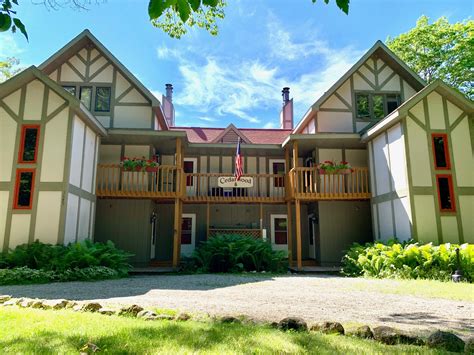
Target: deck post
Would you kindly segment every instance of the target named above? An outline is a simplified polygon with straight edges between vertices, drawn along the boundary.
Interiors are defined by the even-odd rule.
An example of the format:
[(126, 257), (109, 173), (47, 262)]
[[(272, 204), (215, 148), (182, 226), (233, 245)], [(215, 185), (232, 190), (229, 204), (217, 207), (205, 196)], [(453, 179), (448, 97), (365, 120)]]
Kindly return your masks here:
[(287, 200), (287, 234), (288, 240), (287, 238), (288, 249), (288, 253), (289, 267), (293, 266), (293, 250), (292, 243), (293, 245), (292, 234), (292, 217), (291, 202)]
[(296, 199), (295, 201), (296, 219), (295, 217), (296, 231), (297, 255), (297, 269), (300, 270), (302, 269), (302, 251), (301, 230), (301, 205), (300, 200)]
[(179, 266), (180, 258), (180, 243), (181, 231), (180, 233), (182, 220), (181, 209), (181, 200), (178, 198), (176, 198), (174, 208), (174, 218), (173, 241), (173, 267), (176, 268)]

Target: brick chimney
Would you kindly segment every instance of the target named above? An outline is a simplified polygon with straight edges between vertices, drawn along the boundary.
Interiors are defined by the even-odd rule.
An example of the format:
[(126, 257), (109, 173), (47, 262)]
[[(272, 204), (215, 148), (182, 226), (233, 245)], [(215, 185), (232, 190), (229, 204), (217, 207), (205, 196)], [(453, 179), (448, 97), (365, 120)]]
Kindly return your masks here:
[(283, 129), (293, 129), (293, 99), (288, 98), (290, 94), (289, 89), (290, 91), (289, 87), (284, 87), (282, 91), (283, 105), (280, 115), (280, 128)]
[(162, 96), (162, 106), (166, 121), (167, 121), (169, 127), (171, 127), (175, 126), (175, 115), (174, 106), (172, 101), (173, 91), (173, 85), (171, 84), (166, 84), (165, 87), (166, 92), (166, 96)]

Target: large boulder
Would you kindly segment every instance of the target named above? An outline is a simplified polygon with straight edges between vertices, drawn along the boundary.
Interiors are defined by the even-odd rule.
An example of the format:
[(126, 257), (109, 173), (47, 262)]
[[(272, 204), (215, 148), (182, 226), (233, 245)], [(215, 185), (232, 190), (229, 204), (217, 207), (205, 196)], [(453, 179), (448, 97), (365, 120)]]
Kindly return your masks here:
[(231, 316), (224, 316), (219, 319), (219, 321), (222, 323), (241, 323), (241, 322), (238, 318)]
[(87, 302), (89, 303), (85, 303), (81, 308), (81, 311), (86, 312), (98, 312), (102, 307), (102, 305), (96, 302)]
[(360, 338), (367, 339), (373, 339), (374, 335), (372, 331), (369, 326), (365, 325), (361, 326), (360, 326), (353, 330), (348, 333), (347, 334), (347, 335)]
[(335, 322), (329, 322), (325, 322), (319, 323), (312, 326), (311, 329), (313, 331), (317, 331), (328, 334), (339, 334), (344, 335), (345, 331), (341, 323)]
[(191, 319), (191, 315), (187, 313), (183, 312), (179, 313), (176, 317), (176, 320), (179, 321), (186, 321), (190, 319)]
[(119, 315), (134, 316), (135, 318), (138, 314), (139, 313), (144, 310), (141, 306), (137, 305), (130, 305), (132, 306), (124, 307), (120, 310)]
[(112, 315), (116, 312), (112, 309), (106, 308), (102, 308), (100, 309), (99, 309), (98, 313), (102, 314), (103, 315)]
[(392, 345), (400, 343), (404, 344), (419, 345), (424, 345), (424, 340), (418, 336), (404, 333), (402, 333), (396, 329), (386, 326), (380, 326), (373, 329), (373, 333), (374, 339), (380, 342), (388, 345)]
[(434, 348), (439, 348), (447, 351), (456, 352), (460, 352), (464, 351), (465, 344), (463, 340), (457, 336), (455, 334), (438, 330), (429, 336), (426, 343), (429, 347)]
[(308, 328), (307, 324), (303, 319), (296, 317), (289, 317), (282, 319), (278, 324), (278, 329), (283, 330), (285, 330), (306, 331)]
[(57, 310), (66, 308), (67, 304), (68, 306), (68, 301), (64, 299), (58, 299), (56, 300), (49, 300), (44, 302), (44, 305), (53, 309)]
[(155, 312), (148, 310), (143, 310), (139, 312), (138, 312), (136, 316), (138, 318), (142, 318), (146, 320), (153, 320), (155, 319), (157, 315)]
[(9, 295), (0, 295), (0, 303), (3, 303), (8, 301), (11, 300), (12, 297)]

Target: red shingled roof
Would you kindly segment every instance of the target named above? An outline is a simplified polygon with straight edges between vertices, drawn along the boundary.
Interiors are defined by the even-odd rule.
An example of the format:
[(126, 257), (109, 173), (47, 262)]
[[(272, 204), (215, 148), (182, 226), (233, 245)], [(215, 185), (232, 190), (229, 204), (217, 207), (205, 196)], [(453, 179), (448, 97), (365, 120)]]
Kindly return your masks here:
[[(287, 137), (291, 134), (292, 130), (276, 129), (262, 129), (244, 128), (238, 130), (249, 139), (252, 144), (282, 144)], [(180, 131), (186, 131), (188, 139), (190, 143), (212, 143), (226, 128), (215, 128), (193, 127), (172, 127), (171, 130)]]

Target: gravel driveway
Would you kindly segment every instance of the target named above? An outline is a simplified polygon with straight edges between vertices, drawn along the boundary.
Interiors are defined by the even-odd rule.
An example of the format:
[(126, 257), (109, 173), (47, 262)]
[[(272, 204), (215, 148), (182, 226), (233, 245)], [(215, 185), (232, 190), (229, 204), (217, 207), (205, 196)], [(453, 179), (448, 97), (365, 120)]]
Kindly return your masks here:
[(287, 316), (299, 316), (310, 322), (329, 320), (338, 321), (346, 325), (363, 323), (370, 325), (384, 324), (403, 329), (421, 330), (448, 329), (465, 334), (474, 332), (474, 303), (465, 301), (456, 301), (383, 293), (375, 290), (374, 283), (393, 282), (389, 280), (363, 280), (364, 286), (361, 291), (361, 279), (344, 278), (332, 276), (296, 276), (266, 277), (262, 275), (182, 275), (160, 275), (158, 276), (136, 276), (125, 279), (85, 283), (75, 282), (39, 285), (0, 287), (0, 294), (10, 294), (16, 297), (25, 297), (51, 299), (97, 300), (104, 304), (139, 304), (143, 306), (182, 310), (213, 315), (245, 315), (261, 320), (277, 321)]

